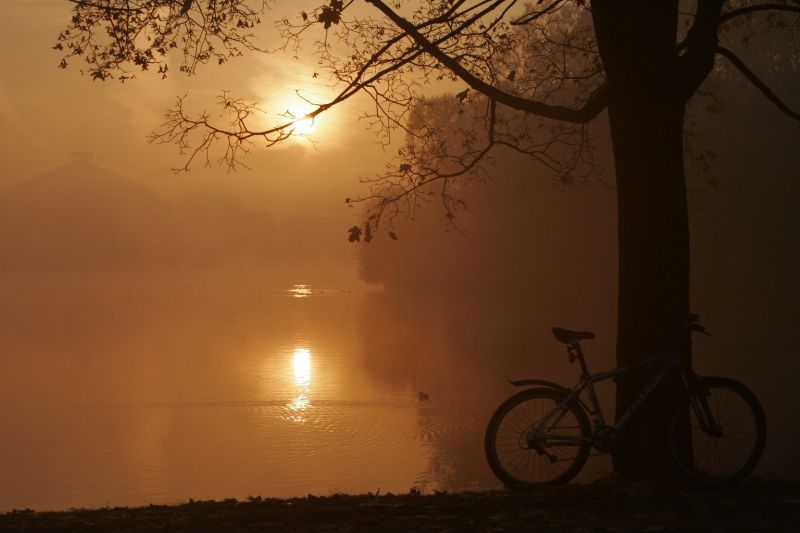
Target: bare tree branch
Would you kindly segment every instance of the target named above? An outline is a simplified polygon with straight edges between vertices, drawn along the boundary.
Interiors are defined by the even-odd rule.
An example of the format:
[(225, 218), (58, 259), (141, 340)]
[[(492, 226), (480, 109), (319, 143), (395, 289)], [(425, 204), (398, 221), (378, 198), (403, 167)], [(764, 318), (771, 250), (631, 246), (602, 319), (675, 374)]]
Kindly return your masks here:
[(132, 7), (126, 6), (125, 7), (119, 6), (113, 6), (110, 4), (105, 4), (94, 2), (87, 0), (66, 0), (72, 3), (81, 6), (88, 7), (92, 7), (108, 11), (117, 12), (139, 12), (142, 8), (139, 6)]
[(187, 74), (195, 73), (197, 65), (213, 61), (220, 64), (247, 51), (262, 51), (255, 43), (253, 29), (259, 22), (269, 0), (235, 0), (215, 1), (204, 4), (182, 0), (69, 0), (74, 6), (70, 23), (58, 36), (54, 48), (65, 52), (59, 67), (66, 68), (70, 59), (81, 59), (85, 64), (92, 79), (103, 80), (115, 77), (123, 81), (133, 77), (132, 71), (156, 70), (162, 77), (166, 77), (172, 63), (167, 56), (183, 55), (179, 70)]
[(746, 6), (729, 11), (722, 14), (719, 19), (718, 24), (722, 24), (736, 17), (762, 11), (776, 11), (791, 12), (800, 14), (800, 6), (792, 6), (784, 4), (768, 3), (764, 4), (758, 4)]
[(757, 88), (761, 91), (764, 96), (774, 104), (782, 112), (795, 120), (800, 121), (800, 114), (790, 108), (771, 90), (769, 86), (756, 76), (751, 69), (749, 69), (741, 59), (728, 49), (718, 45), (716, 52), (725, 57)]
[(564, 0), (555, 0), (543, 9), (538, 11), (534, 10), (510, 22), (513, 25), (523, 25), (540, 18), (555, 11), (564, 4)]
[(576, 123), (585, 123), (590, 121), (602, 112), (607, 104), (607, 93), (604, 86), (591, 95), (582, 108), (575, 109), (562, 106), (548, 104), (524, 98), (504, 91), (482, 80), (467, 70), (455, 59), (445, 53), (418, 31), (414, 25), (399, 15), (381, 0), (364, 0), (374, 5), (391, 20), (411, 37), (428, 53), (438, 60), (472, 88), (498, 102), (517, 110), (535, 114), (542, 117)]
[[(191, 113), (183, 97), (166, 114), (162, 126), (150, 135), (150, 142), (175, 144), (186, 158), (182, 171), (197, 162), (226, 164), (232, 170), (243, 164), (239, 158), (255, 146), (271, 146), (291, 138), (299, 121), (311, 120), (360, 93), (371, 99), (372, 108), (362, 116), (387, 147), (396, 131), (404, 132), (406, 142), (384, 172), (366, 181), (370, 193), (349, 202), (367, 202), (365, 235), (400, 214), (411, 216), (418, 205), (439, 197), (452, 224), (462, 204), (460, 193), (469, 182), (484, 180), (497, 148), (511, 149), (532, 158), (551, 171), (562, 185), (583, 182), (599, 172), (587, 126), (608, 106), (607, 64), (601, 60), (592, 18), (597, 14), (582, 0), (541, 0), (525, 3), (523, 11), (511, 13), (524, 4), (522, 0), (453, 0), (402, 4), (380, 0), (363, 0), (380, 11), (380, 17), (364, 16), (352, 9), (356, 0), (320, 0), (317, 8), (277, 21), (282, 44), (265, 51), (256, 46), (254, 29), (269, 0), (68, 0), (75, 5), (72, 21), (59, 37), (56, 47), (65, 51), (62, 67), (70, 57), (84, 59), (92, 76), (101, 80), (113, 75), (126, 80), (129, 68), (156, 69), (163, 75), (182, 56), (181, 71), (191, 75), (201, 63), (227, 60), (247, 50), (264, 52), (299, 51), (302, 38), (311, 40), (320, 72), (328, 72), (331, 94), (320, 103), (303, 97), (313, 108), (303, 116), (273, 114), (266, 125), (255, 116), (265, 114), (257, 105), (225, 93), (217, 100), (219, 114)], [(800, 2), (775, 0), (758, 3), (748, 0), (697, 0), (687, 35), (674, 49), (666, 47), (664, 66), (681, 92), (675, 94), (688, 100), (713, 69), (717, 54), (724, 55), (788, 116), (798, 117), (729, 50), (717, 46), (721, 31), (745, 26), (741, 19), (762, 11), (788, 15), (800, 13)], [(441, 80), (467, 83), (468, 88), (453, 96), (430, 100), (428, 86)], [(770, 27), (786, 27), (791, 18), (774, 15)], [(431, 103), (448, 109), (453, 116), (437, 116)], [(659, 11), (674, 16), (672, 8), (661, 6)]]
[(718, 43), (718, 35), (717, 30), (721, 10), (727, 0), (698, 0), (694, 20), (685, 40), (676, 49), (679, 55), (679, 61), (680, 75), (684, 97), (687, 101), (694, 93), (713, 68), (715, 55), (714, 51)]

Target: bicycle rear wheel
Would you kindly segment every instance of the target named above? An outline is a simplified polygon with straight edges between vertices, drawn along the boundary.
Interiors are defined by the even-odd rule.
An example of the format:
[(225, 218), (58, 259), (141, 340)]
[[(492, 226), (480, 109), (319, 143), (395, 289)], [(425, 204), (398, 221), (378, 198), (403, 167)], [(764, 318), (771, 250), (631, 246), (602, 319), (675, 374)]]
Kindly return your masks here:
[(511, 397), (498, 407), (488, 425), (485, 437), (485, 450), (488, 462), (495, 475), (508, 487), (530, 487), (545, 484), (565, 483), (574, 477), (584, 465), (590, 453), (591, 431), (589, 420), (582, 407), (576, 401), (559, 408), (559, 402), (564, 398), (564, 392), (555, 389), (537, 388), (523, 391)]
[[(674, 459), (681, 473), (694, 483), (703, 486), (724, 486), (738, 482), (750, 474), (757, 464), (763, 451), (766, 439), (766, 422), (763, 409), (755, 395), (741, 383), (728, 378), (711, 377), (703, 378), (697, 383), (693, 394), (687, 395), (674, 415), (670, 428), (670, 445)], [(685, 422), (688, 410), (690, 447), (686, 447), (685, 435), (681, 427)]]

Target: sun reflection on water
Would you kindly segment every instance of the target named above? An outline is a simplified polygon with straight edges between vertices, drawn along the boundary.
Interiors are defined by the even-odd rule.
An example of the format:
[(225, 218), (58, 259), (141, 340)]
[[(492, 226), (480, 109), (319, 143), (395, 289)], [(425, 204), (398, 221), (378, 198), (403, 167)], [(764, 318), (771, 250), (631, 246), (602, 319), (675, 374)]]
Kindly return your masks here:
[(312, 373), (312, 361), (310, 349), (305, 348), (296, 348), (293, 353), (292, 364), (296, 391), (296, 395), (286, 407), (297, 413), (292, 419), (299, 422), (304, 422), (306, 419), (298, 414), (305, 411), (311, 407), (310, 398), (310, 392)]
[(312, 292), (311, 286), (303, 284), (296, 284), (288, 291), (296, 298), (304, 298), (310, 296)]
[(306, 387), (310, 384), (311, 378), (311, 354), (309, 350), (305, 348), (298, 348), (294, 350), (293, 359), (293, 364), (295, 383), (298, 387)]

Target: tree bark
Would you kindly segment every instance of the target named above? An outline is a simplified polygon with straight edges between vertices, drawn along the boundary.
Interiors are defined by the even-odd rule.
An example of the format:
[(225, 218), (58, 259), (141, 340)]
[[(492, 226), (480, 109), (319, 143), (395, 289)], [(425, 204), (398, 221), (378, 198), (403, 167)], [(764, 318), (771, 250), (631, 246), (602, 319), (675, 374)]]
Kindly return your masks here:
[[(608, 109), (615, 163), (618, 204), (619, 283), (617, 363), (624, 365), (668, 351), (676, 351), (690, 357), (689, 331), (686, 326), (689, 309), (689, 236), (683, 153), (683, 123), (686, 101), (677, 81), (678, 61), (676, 50), (677, 1), (595, 0), (592, 5), (596, 33), (608, 80), (609, 100)], [(667, 428), (682, 389), (680, 380), (676, 377), (663, 382), (620, 431), (614, 461), (615, 470), (626, 478), (671, 478), (671, 457), (667, 444)], [(624, 412), (657, 369), (646, 368), (619, 376), (617, 384), (617, 418)]]

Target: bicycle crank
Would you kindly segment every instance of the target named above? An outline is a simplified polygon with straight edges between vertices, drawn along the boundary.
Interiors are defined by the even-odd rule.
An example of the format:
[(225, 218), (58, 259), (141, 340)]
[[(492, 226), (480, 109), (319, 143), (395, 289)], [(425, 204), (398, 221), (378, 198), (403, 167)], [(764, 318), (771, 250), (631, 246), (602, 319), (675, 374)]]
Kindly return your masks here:
[(592, 446), (598, 451), (602, 453), (609, 453), (615, 450), (617, 439), (617, 432), (613, 427), (607, 426), (602, 426), (595, 431), (592, 437)]

